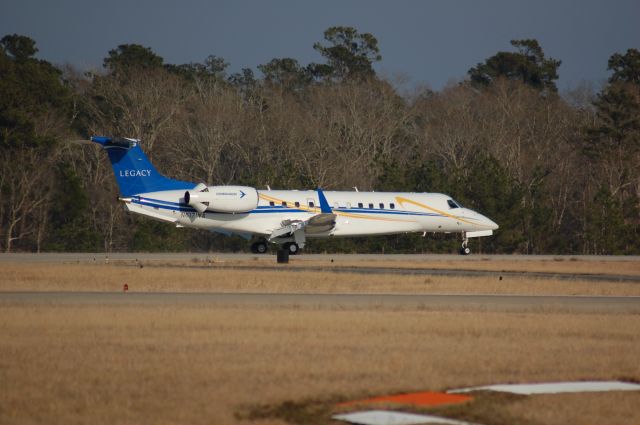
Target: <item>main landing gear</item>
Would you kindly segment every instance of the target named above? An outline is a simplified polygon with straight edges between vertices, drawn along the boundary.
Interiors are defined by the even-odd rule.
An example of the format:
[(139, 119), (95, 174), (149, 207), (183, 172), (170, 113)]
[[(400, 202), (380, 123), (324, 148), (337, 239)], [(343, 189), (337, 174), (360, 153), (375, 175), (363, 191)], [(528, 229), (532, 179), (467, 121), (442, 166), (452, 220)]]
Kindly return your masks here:
[(299, 245), (297, 243), (293, 242), (288, 242), (290, 243), (285, 243), (282, 248), (284, 250), (288, 251), (290, 255), (297, 255), (300, 251)]
[(465, 233), (462, 234), (463, 242), (462, 240), (462, 245), (459, 251), (460, 255), (467, 255), (471, 254), (471, 251), (469, 247), (468, 246), (468, 242), (469, 240)]
[(297, 255), (300, 249), (297, 243), (293, 242), (289, 242), (284, 244), (278, 249), (277, 254), (277, 263), (284, 264), (289, 263), (289, 255)]
[[(294, 242), (288, 242), (280, 245), (279, 250), (283, 250), (287, 251), (291, 255), (296, 255), (300, 253), (300, 248), (298, 244)], [(257, 254), (265, 254), (268, 250), (268, 246), (266, 241), (259, 241), (251, 244), (251, 252)]]
[[(295, 242), (287, 242), (282, 244), (278, 244), (277, 259), (277, 263), (288, 263), (289, 257), (291, 255), (295, 255), (299, 254), (300, 250), (299, 245)], [(268, 244), (266, 240), (261, 240), (256, 242), (251, 245), (251, 252), (257, 254), (264, 254), (268, 252)]]
[(257, 242), (256, 242), (251, 245), (251, 252), (253, 253), (260, 254), (264, 254), (266, 253), (268, 249), (267, 242), (262, 240)]

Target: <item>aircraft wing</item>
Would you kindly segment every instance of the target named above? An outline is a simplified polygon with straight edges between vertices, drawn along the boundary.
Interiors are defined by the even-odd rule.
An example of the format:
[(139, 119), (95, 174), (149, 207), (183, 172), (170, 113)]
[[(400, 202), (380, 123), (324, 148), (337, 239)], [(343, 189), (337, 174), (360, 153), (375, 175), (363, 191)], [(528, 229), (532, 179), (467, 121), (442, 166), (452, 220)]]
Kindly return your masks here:
[(317, 234), (327, 232), (331, 230), (335, 227), (335, 223), (336, 215), (332, 213), (321, 213), (311, 217), (307, 220), (284, 220), (280, 228), (273, 230), (268, 239), (272, 240), (280, 237), (293, 235), (297, 232), (302, 231), (306, 234)]
[(320, 213), (313, 216), (306, 220), (284, 220), (280, 228), (273, 230), (267, 240), (272, 240), (279, 237), (288, 236), (293, 236), (304, 243), (304, 235), (326, 233), (333, 229), (336, 223), (336, 214), (333, 213), (322, 190), (318, 188), (317, 190), (320, 204)]
[(307, 234), (315, 234), (327, 232), (331, 230), (335, 227), (336, 221), (336, 214), (330, 213), (321, 213), (312, 217), (306, 221), (305, 232)]

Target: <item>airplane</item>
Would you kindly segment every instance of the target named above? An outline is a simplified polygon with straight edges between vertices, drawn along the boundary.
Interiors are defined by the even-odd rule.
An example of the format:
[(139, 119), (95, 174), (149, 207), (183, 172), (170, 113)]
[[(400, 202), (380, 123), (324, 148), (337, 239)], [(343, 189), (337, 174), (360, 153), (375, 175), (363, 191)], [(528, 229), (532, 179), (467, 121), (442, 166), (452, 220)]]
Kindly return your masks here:
[(499, 227), (496, 223), (477, 212), (463, 207), (450, 196), (438, 193), (375, 192), (306, 190), (260, 190), (246, 186), (209, 186), (205, 184), (176, 180), (164, 176), (157, 171), (142, 150), (138, 139), (94, 136), (89, 139), (107, 151), (120, 192), (120, 199), (128, 211), (182, 227), (200, 228), (228, 235), (237, 234), (249, 240), (257, 236), (258, 240), (251, 245), (251, 252), (262, 254), (267, 252), (269, 243), (278, 245), (278, 262), (288, 263), (290, 254), (297, 254), (305, 245), (307, 238), (336, 237), (349, 237), (414, 233), (458, 233), (462, 235), (461, 255), (471, 254), (468, 245), (469, 238), (490, 236)]

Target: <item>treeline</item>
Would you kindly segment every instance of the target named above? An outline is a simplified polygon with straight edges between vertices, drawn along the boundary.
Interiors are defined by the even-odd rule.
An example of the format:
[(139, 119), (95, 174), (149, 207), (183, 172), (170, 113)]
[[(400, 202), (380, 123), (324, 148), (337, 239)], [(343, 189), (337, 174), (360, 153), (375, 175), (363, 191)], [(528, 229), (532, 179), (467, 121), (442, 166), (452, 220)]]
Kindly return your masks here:
[[(107, 53), (102, 70), (82, 74), (71, 67), (60, 68), (36, 58), (36, 42), (25, 35), (6, 35), (0, 42), (0, 247), (3, 251), (244, 250), (249, 245), (241, 239), (183, 229), (126, 214), (117, 200), (117, 189), (107, 157), (98, 147), (69, 142), (96, 134), (139, 138), (157, 168), (172, 177), (214, 184), (240, 184), (258, 187), (340, 190), (443, 192), (500, 223), (496, 236), (474, 241), (482, 252), (519, 253), (640, 254), (640, 54), (636, 49), (613, 54), (606, 65), (611, 72), (608, 83), (596, 94), (586, 86), (559, 96), (556, 85), (560, 61), (546, 56), (536, 40), (513, 40), (513, 51), (499, 52), (469, 70), (467, 79), (437, 92), (422, 88), (402, 97), (393, 84), (377, 76), (372, 65), (381, 58), (376, 37), (348, 27), (333, 27), (324, 32), (324, 40), (313, 45), (324, 61), (305, 65), (292, 58), (277, 58), (251, 69), (229, 74), (225, 59), (211, 55), (203, 63), (168, 64), (149, 48), (133, 44), (121, 45)], [(310, 251), (406, 252), (455, 251), (459, 245), (454, 236), (407, 235), (362, 239), (310, 240)]]

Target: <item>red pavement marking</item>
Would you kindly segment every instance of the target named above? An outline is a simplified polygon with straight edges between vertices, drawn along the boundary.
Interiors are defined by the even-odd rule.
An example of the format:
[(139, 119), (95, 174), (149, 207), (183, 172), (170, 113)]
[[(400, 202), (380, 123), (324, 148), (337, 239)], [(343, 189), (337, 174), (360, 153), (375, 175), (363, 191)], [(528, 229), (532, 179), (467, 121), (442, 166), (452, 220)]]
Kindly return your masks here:
[(361, 404), (382, 403), (393, 403), (420, 406), (433, 406), (462, 403), (471, 400), (473, 397), (465, 395), (434, 392), (420, 392), (416, 393), (412, 393), (387, 396), (381, 396), (372, 398), (341, 403), (337, 406), (349, 406)]

